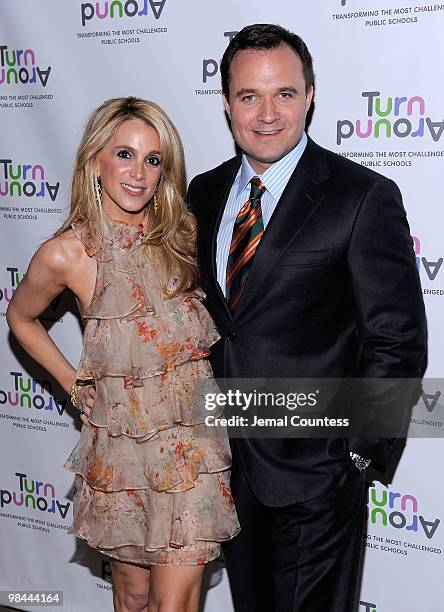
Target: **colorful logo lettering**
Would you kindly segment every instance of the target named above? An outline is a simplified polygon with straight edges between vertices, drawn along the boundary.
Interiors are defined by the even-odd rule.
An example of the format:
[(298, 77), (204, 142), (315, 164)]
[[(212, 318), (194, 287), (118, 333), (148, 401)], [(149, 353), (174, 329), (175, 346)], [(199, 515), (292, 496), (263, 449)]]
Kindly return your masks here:
[(140, 17), (147, 16), (150, 8), (155, 20), (160, 18), (167, 0), (111, 0), (113, 1), (95, 2), (81, 3), (81, 14), (82, 26), (85, 26), (87, 22), (95, 18), (103, 19), (112, 18), (135, 17)]
[(26, 474), (22, 473), (15, 473), (18, 479), (18, 484), (16, 490), (0, 489), (0, 507), (3, 508), (12, 504), (13, 506), (26, 508), (42, 512), (57, 513), (64, 519), (66, 518), (71, 502), (61, 503), (56, 497), (56, 490), (54, 485), (48, 482), (33, 480), (28, 478)]
[(385, 527), (390, 526), (396, 529), (402, 529), (407, 531), (417, 533), (420, 528), (429, 540), (433, 537), (440, 523), (439, 517), (433, 521), (426, 520), (418, 511), (419, 504), (417, 498), (411, 494), (403, 494), (382, 489), (373, 484), (369, 490), (368, 510), (370, 522), (374, 524), (380, 524)]
[(5, 287), (2, 289), (0, 289), (0, 302), (4, 300), (9, 303), (16, 288), (22, 279), (24, 275), (20, 273), (18, 268), (14, 267), (7, 267), (6, 270), (9, 276), (9, 287)]
[(13, 382), (11, 389), (0, 389), (0, 405), (7, 405), (13, 408), (20, 408), (42, 410), (51, 412), (56, 411), (61, 417), (65, 411), (67, 399), (58, 400), (53, 394), (52, 384), (48, 381), (41, 381), (27, 377), (21, 372), (10, 372)]
[(412, 236), (418, 272), (424, 271), (430, 281), (434, 281), (439, 273), (444, 260), (443, 257), (440, 257), (436, 260), (429, 260), (425, 257), (421, 255), (421, 243), (418, 237)]
[(36, 64), (36, 54), (34, 50), (30, 49), (8, 49), (8, 45), (0, 45), (0, 85), (16, 85), (20, 84), (35, 85), (39, 84), (46, 87), (52, 68), (50, 65), (45, 70)]
[(354, 136), (363, 139), (371, 137), (378, 138), (382, 136), (389, 138), (393, 137), (402, 138), (420, 138), (430, 135), (434, 142), (439, 142), (444, 130), (444, 121), (434, 121), (429, 117), (425, 117), (426, 109), (426, 103), (424, 98), (418, 95), (409, 98), (405, 96), (397, 97), (389, 97), (383, 100), (379, 91), (364, 91), (361, 95), (366, 101), (367, 118), (364, 120), (358, 119), (354, 121), (347, 119), (337, 120), (337, 144), (341, 145), (343, 141)]
[(441, 391), (439, 390), (432, 394), (428, 394), (422, 389), (420, 394), (425, 407), (428, 412), (432, 413), (437, 405), (439, 400), (441, 396)]
[[(220, 61), (212, 58), (204, 58), (202, 64), (202, 82), (207, 83), (208, 79), (213, 77), (217, 75), (219, 71), (220, 67)], [(228, 39), (228, 44), (234, 37), (237, 33), (237, 31), (224, 31), (224, 37)]]
[(52, 202), (56, 200), (60, 186), (59, 182), (52, 184), (45, 180), (45, 168), (40, 164), (13, 164), (13, 159), (0, 159), (0, 197), (39, 197), (43, 198), (48, 195)]

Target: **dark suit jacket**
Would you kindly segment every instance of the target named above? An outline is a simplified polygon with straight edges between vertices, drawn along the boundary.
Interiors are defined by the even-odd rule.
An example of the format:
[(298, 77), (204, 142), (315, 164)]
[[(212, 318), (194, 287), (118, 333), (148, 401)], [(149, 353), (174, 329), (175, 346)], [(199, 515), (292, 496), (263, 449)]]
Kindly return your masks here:
[[(207, 306), (223, 336), (212, 352), (212, 365), (216, 377), (337, 378), (410, 378), (422, 376), (425, 364), (426, 344), (426, 326), (422, 296), (409, 229), (399, 190), (394, 182), (370, 170), (322, 148), (310, 140), (279, 201), (256, 252), (249, 278), (235, 313), (231, 315), (216, 278), (216, 239), (222, 213), (241, 161), (238, 156), (193, 179), (189, 188), (189, 204), (197, 219), (198, 235), (198, 260)], [(350, 440), (339, 439), (238, 439), (235, 446), (251, 486), (260, 500), (271, 506), (286, 505), (317, 496), (330, 487), (342, 474), (349, 461), (350, 449), (384, 466), (389, 462), (396, 442), (392, 439), (363, 439)], [(415, 400), (409, 393), (404, 399), (411, 406)]]

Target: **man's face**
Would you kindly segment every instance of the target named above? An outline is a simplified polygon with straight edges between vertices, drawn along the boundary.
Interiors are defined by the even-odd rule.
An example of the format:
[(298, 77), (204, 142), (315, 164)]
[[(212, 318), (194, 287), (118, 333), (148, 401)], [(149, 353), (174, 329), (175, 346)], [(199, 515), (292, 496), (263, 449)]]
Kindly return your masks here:
[(306, 95), (302, 64), (299, 56), (285, 43), (271, 50), (240, 50), (234, 57), (230, 66), (230, 90), (229, 101), (224, 97), (224, 106), (230, 118), (233, 135), (238, 145), (246, 155), (249, 162), (255, 171), (260, 174), (290, 151), (299, 143), (304, 131), (306, 115), (311, 103), (313, 92), (311, 87)]

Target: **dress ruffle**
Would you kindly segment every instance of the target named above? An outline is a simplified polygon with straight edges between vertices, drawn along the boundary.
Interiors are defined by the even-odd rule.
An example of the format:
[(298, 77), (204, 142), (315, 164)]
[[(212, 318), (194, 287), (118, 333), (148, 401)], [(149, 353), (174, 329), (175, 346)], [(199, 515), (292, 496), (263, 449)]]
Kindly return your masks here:
[(105, 494), (89, 486), (80, 476), (76, 476), (76, 508), (74, 521), (70, 532), (86, 540), (88, 544), (111, 557), (124, 561), (146, 565), (191, 565), (209, 562), (219, 556), (221, 542), (231, 539), (237, 532), (237, 519), (229, 487), (229, 472), (225, 471), (215, 474), (201, 474), (193, 488), (183, 492), (166, 494), (147, 489), (122, 491)]
[[(195, 362), (186, 363), (170, 372), (141, 379), (126, 378), (116, 375), (96, 379), (96, 400), (90, 416), (90, 423), (100, 428), (106, 427), (109, 435), (113, 437), (123, 435), (135, 438), (140, 442), (151, 437), (158, 432), (181, 424), (187, 426), (203, 423), (209, 413), (205, 406), (205, 397), (210, 393), (218, 393), (219, 389), (213, 378), (209, 377), (209, 367), (206, 359)], [(136, 387), (133, 382), (139, 383)]]
[[(150, 383), (140, 388), (125, 389), (120, 378), (98, 381), (98, 391), (89, 421), (92, 426), (84, 428), (80, 439), (66, 464), (66, 468), (79, 474), (94, 488), (106, 492), (132, 489), (151, 488), (156, 491), (177, 491), (192, 488), (199, 474), (216, 472), (228, 469), (230, 465), (230, 456), (227, 438), (215, 427), (208, 427), (205, 423), (206, 412), (201, 389), (205, 394), (210, 387), (212, 394), (216, 388), (213, 378), (199, 379), (200, 362), (182, 366), (172, 373), (146, 380)], [(191, 392), (180, 395), (180, 389), (187, 385)]]
[(205, 294), (199, 289), (170, 298), (164, 296), (156, 271), (148, 262), (144, 249), (142, 228), (116, 222), (109, 222), (104, 232), (103, 248), (94, 253), (84, 224), (73, 225), (73, 230), (89, 254), (97, 260), (96, 286), (91, 304), (84, 314), (85, 324), (83, 351), (77, 374), (78, 378), (95, 378), (96, 397), (88, 425), (83, 427), (79, 441), (64, 467), (76, 473), (75, 515), (71, 531), (111, 557), (144, 565), (205, 563), (219, 555), (219, 542), (235, 537), (239, 527), (229, 487), (230, 450), (225, 430), (205, 425), (205, 395), (218, 392), (207, 357), (211, 346), (220, 337), (202, 302)]

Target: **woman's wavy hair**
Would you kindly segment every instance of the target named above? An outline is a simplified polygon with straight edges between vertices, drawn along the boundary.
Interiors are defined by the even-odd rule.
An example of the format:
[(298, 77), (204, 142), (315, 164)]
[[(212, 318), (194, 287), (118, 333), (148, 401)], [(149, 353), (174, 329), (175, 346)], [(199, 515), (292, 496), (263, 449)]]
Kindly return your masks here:
[[(198, 282), (198, 273), (195, 257), (196, 234), (194, 217), (187, 209), (185, 201), (186, 188), (185, 167), (183, 146), (177, 130), (164, 111), (156, 103), (133, 97), (112, 99), (104, 102), (89, 118), (77, 153), (73, 175), (71, 194), (71, 210), (68, 218), (55, 235), (60, 235), (71, 227), (73, 223), (83, 221), (93, 241), (92, 251), (98, 252), (102, 246), (103, 211), (97, 202), (95, 191), (96, 157), (124, 121), (132, 119), (140, 119), (156, 130), (159, 135), (162, 171), (156, 194), (158, 205), (156, 214), (153, 206), (148, 205), (146, 211), (146, 249), (149, 259), (161, 274), (164, 292), (172, 297), (184, 291), (192, 290)], [(173, 274), (179, 281), (169, 293), (168, 287)]]

